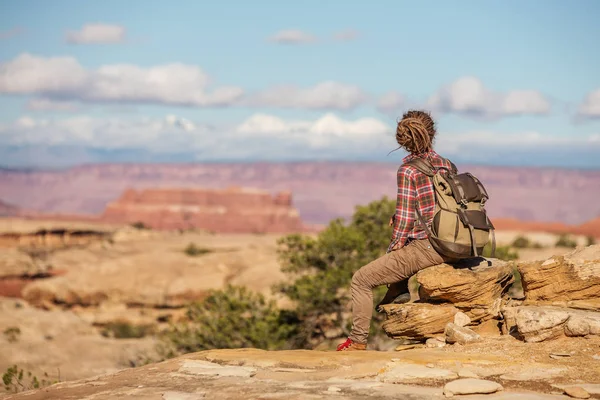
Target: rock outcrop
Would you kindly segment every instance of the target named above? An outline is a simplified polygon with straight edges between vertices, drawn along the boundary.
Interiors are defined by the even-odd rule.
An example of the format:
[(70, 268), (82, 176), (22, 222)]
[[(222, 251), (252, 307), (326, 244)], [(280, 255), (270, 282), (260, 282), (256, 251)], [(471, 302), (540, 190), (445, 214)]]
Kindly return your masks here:
[(303, 231), (304, 228), (298, 212), (292, 205), (291, 193), (282, 192), (273, 196), (267, 192), (256, 190), (233, 187), (225, 190), (199, 189), (147, 189), (139, 191), (129, 189), (116, 201), (108, 204), (101, 218), (104, 221), (114, 223), (141, 223), (151, 228), (172, 230), (196, 228), (218, 233), (286, 233)]
[(471, 259), (454, 265), (442, 264), (419, 271), (415, 276), (419, 286), (419, 300), (411, 303), (385, 305), (381, 307), (388, 317), (382, 327), (391, 338), (418, 339), (434, 338), (447, 331), (447, 325), (454, 322), (457, 316), (469, 327), (462, 329), (468, 331), (486, 321), (501, 319), (500, 309), (502, 296), (505, 295), (513, 281), (513, 264), (497, 260)]
[(539, 342), (564, 337), (579, 337), (600, 336), (600, 245), (579, 248), (563, 256), (554, 256), (543, 262), (520, 263), (518, 269), (520, 273), (525, 296), (524, 301), (504, 306), (502, 310), (505, 323), (505, 331), (518, 336), (528, 342)]
[[(403, 304), (389, 304), (381, 307), (388, 317), (382, 327), (389, 337), (416, 340), (438, 338), (441, 333), (445, 333), (447, 343), (467, 343), (479, 340), (481, 335), (505, 333), (512, 335), (527, 342), (539, 342), (564, 337), (581, 337), (600, 336), (600, 245), (579, 248), (562, 256), (554, 256), (544, 261), (512, 263), (497, 261), (472, 266), (459, 264), (453, 265), (442, 264), (425, 269), (416, 274), (416, 280), (419, 284), (419, 301)], [(508, 293), (509, 286), (514, 282), (513, 271), (519, 270), (525, 298), (511, 299)]]
[(590, 246), (586, 248), (581, 248), (563, 256), (555, 256), (542, 262), (521, 263), (518, 268), (522, 278), (523, 288), (528, 302), (577, 301), (600, 301), (600, 246)]

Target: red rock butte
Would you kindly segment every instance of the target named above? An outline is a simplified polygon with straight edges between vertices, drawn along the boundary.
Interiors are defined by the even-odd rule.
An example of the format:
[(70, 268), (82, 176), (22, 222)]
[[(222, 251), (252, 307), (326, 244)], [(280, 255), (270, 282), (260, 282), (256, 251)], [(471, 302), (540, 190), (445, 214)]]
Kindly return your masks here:
[(292, 206), (292, 197), (290, 192), (280, 192), (274, 195), (260, 190), (236, 187), (231, 187), (226, 189), (182, 188), (170, 188), (135, 190), (128, 188), (118, 200), (108, 204), (100, 219), (106, 222), (115, 223), (142, 223), (150, 228), (167, 230), (196, 228), (221, 233), (283, 233), (300, 232), (305, 230), (298, 211)]

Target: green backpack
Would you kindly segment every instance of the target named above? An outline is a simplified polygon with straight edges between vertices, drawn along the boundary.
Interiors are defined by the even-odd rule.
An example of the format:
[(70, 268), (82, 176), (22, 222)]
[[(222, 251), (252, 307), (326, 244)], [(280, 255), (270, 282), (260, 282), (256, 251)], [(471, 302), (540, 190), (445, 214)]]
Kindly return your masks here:
[[(479, 180), (469, 172), (458, 174), (455, 164), (451, 163), (452, 171), (445, 168), (437, 169), (427, 160), (419, 158), (415, 158), (404, 164), (414, 167), (427, 176), (431, 178), (434, 186), (435, 206), (433, 218), (430, 229), (416, 206), (417, 218), (428, 234), (430, 243), (439, 254), (456, 260), (481, 256), (484, 248), (490, 241), (491, 235), (492, 249), (491, 256), (494, 257), (496, 244), (495, 240), (494, 227), (487, 215), (484, 205), (489, 198), (487, 192)], [(443, 170), (448, 172), (445, 174), (439, 173)]]

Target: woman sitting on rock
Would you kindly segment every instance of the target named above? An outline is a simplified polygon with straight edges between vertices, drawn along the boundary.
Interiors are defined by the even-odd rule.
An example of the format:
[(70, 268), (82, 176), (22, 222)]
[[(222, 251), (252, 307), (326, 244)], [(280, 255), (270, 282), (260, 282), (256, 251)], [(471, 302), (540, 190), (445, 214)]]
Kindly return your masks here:
[(386, 254), (359, 269), (352, 277), (351, 286), (353, 325), (348, 339), (337, 347), (338, 351), (366, 350), (369, 330), (373, 309), (373, 289), (382, 285), (390, 285), (388, 292), (380, 304), (390, 303), (400, 294), (407, 291), (407, 280), (420, 270), (449, 260), (438, 253), (430, 244), (426, 230), (416, 222), (416, 206), (429, 227), (431, 226), (435, 205), (435, 193), (431, 179), (413, 166), (404, 164), (414, 158), (422, 158), (427, 160), (437, 169), (441, 168), (450, 170), (454, 167), (451, 162), (437, 154), (433, 149), (433, 141), (436, 134), (434, 122), (428, 112), (411, 110), (405, 113), (397, 126), (396, 139), (400, 147), (411, 153), (403, 159), (403, 165), (398, 169), (397, 176), (398, 189), (396, 211), (389, 224), (393, 227), (392, 239)]

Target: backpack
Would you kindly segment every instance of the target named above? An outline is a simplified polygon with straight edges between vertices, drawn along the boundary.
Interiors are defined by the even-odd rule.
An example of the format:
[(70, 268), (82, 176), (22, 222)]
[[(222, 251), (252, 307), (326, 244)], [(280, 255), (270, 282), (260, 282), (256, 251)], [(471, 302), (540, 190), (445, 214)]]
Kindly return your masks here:
[[(430, 178), (434, 186), (435, 206), (433, 218), (430, 229), (420, 212), (417, 204), (416, 211), (417, 219), (427, 232), (431, 245), (440, 254), (454, 260), (475, 257), (480, 257), (484, 248), (490, 241), (491, 234), (492, 257), (495, 257), (495, 229), (486, 212), (484, 206), (489, 197), (484, 187), (477, 178), (468, 172), (459, 174), (455, 165), (450, 162), (452, 169), (442, 168), (435, 168), (427, 159), (415, 158), (404, 164), (412, 166)], [(442, 175), (441, 170), (447, 171)]]

